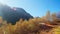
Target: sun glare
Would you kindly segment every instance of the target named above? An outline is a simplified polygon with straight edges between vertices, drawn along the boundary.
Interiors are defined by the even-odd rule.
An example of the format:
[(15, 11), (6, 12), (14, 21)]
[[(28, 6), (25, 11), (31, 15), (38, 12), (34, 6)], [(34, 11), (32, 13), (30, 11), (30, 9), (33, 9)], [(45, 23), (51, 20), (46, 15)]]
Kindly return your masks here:
[(5, 1), (4, 0), (0, 0), (0, 3), (5, 4)]

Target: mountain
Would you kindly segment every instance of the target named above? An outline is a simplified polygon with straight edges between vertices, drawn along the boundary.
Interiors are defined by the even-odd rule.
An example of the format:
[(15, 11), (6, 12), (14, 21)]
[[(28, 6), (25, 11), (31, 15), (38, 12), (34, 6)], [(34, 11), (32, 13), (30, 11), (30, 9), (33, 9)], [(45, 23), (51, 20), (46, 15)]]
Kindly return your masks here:
[(2, 5), (1, 3), (0, 8), (0, 16), (4, 17), (3, 18), (3, 20), (5, 20), (9, 23), (15, 24), (16, 22), (17, 21), (22, 18), (22, 19), (26, 20), (24, 19), (28, 20), (29, 18), (33, 18), (33, 16), (32, 16), (23, 9), (22, 8), (14, 7), (12, 8), (6, 5)]
[(57, 13), (57, 18), (60, 18), (60, 12)]
[(58, 20), (59, 22), (60, 20), (60, 13), (59, 11), (56, 15)]

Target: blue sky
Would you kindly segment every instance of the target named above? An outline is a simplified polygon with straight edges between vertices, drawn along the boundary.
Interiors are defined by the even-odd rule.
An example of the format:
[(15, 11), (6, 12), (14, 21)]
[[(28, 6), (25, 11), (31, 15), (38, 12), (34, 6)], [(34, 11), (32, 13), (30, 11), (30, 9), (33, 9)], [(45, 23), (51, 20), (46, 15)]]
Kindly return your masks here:
[(9, 5), (11, 7), (18, 7), (22, 8), (27, 12), (31, 14), (31, 15), (35, 17), (39, 16), (40, 17), (46, 15), (46, 13), (49, 9), (51, 13), (55, 12), (59, 12), (60, 10), (60, 0), (0, 0), (1, 3)]

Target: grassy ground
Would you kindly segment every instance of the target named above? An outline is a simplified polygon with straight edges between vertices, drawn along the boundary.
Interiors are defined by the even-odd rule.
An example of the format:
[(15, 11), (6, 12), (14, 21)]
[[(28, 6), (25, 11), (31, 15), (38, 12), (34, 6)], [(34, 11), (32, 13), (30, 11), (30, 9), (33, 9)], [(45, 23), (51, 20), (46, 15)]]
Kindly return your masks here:
[(60, 26), (57, 27), (53, 29), (54, 33), (55, 34), (60, 34)]

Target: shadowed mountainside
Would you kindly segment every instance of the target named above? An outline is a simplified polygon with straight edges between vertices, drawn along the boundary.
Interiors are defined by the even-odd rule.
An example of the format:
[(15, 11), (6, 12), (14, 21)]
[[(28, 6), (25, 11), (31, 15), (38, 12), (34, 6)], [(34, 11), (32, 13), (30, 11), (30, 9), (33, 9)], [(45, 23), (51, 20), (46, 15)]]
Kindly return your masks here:
[(0, 4), (0, 16), (2, 16), (4, 21), (5, 19), (6, 21), (12, 23), (13, 24), (17, 23), (15, 22), (22, 18), (23, 19), (29, 20), (27, 19), (32, 18), (34, 17), (32, 16), (23, 9), (22, 8), (14, 7), (12, 8), (6, 5), (4, 5)]

